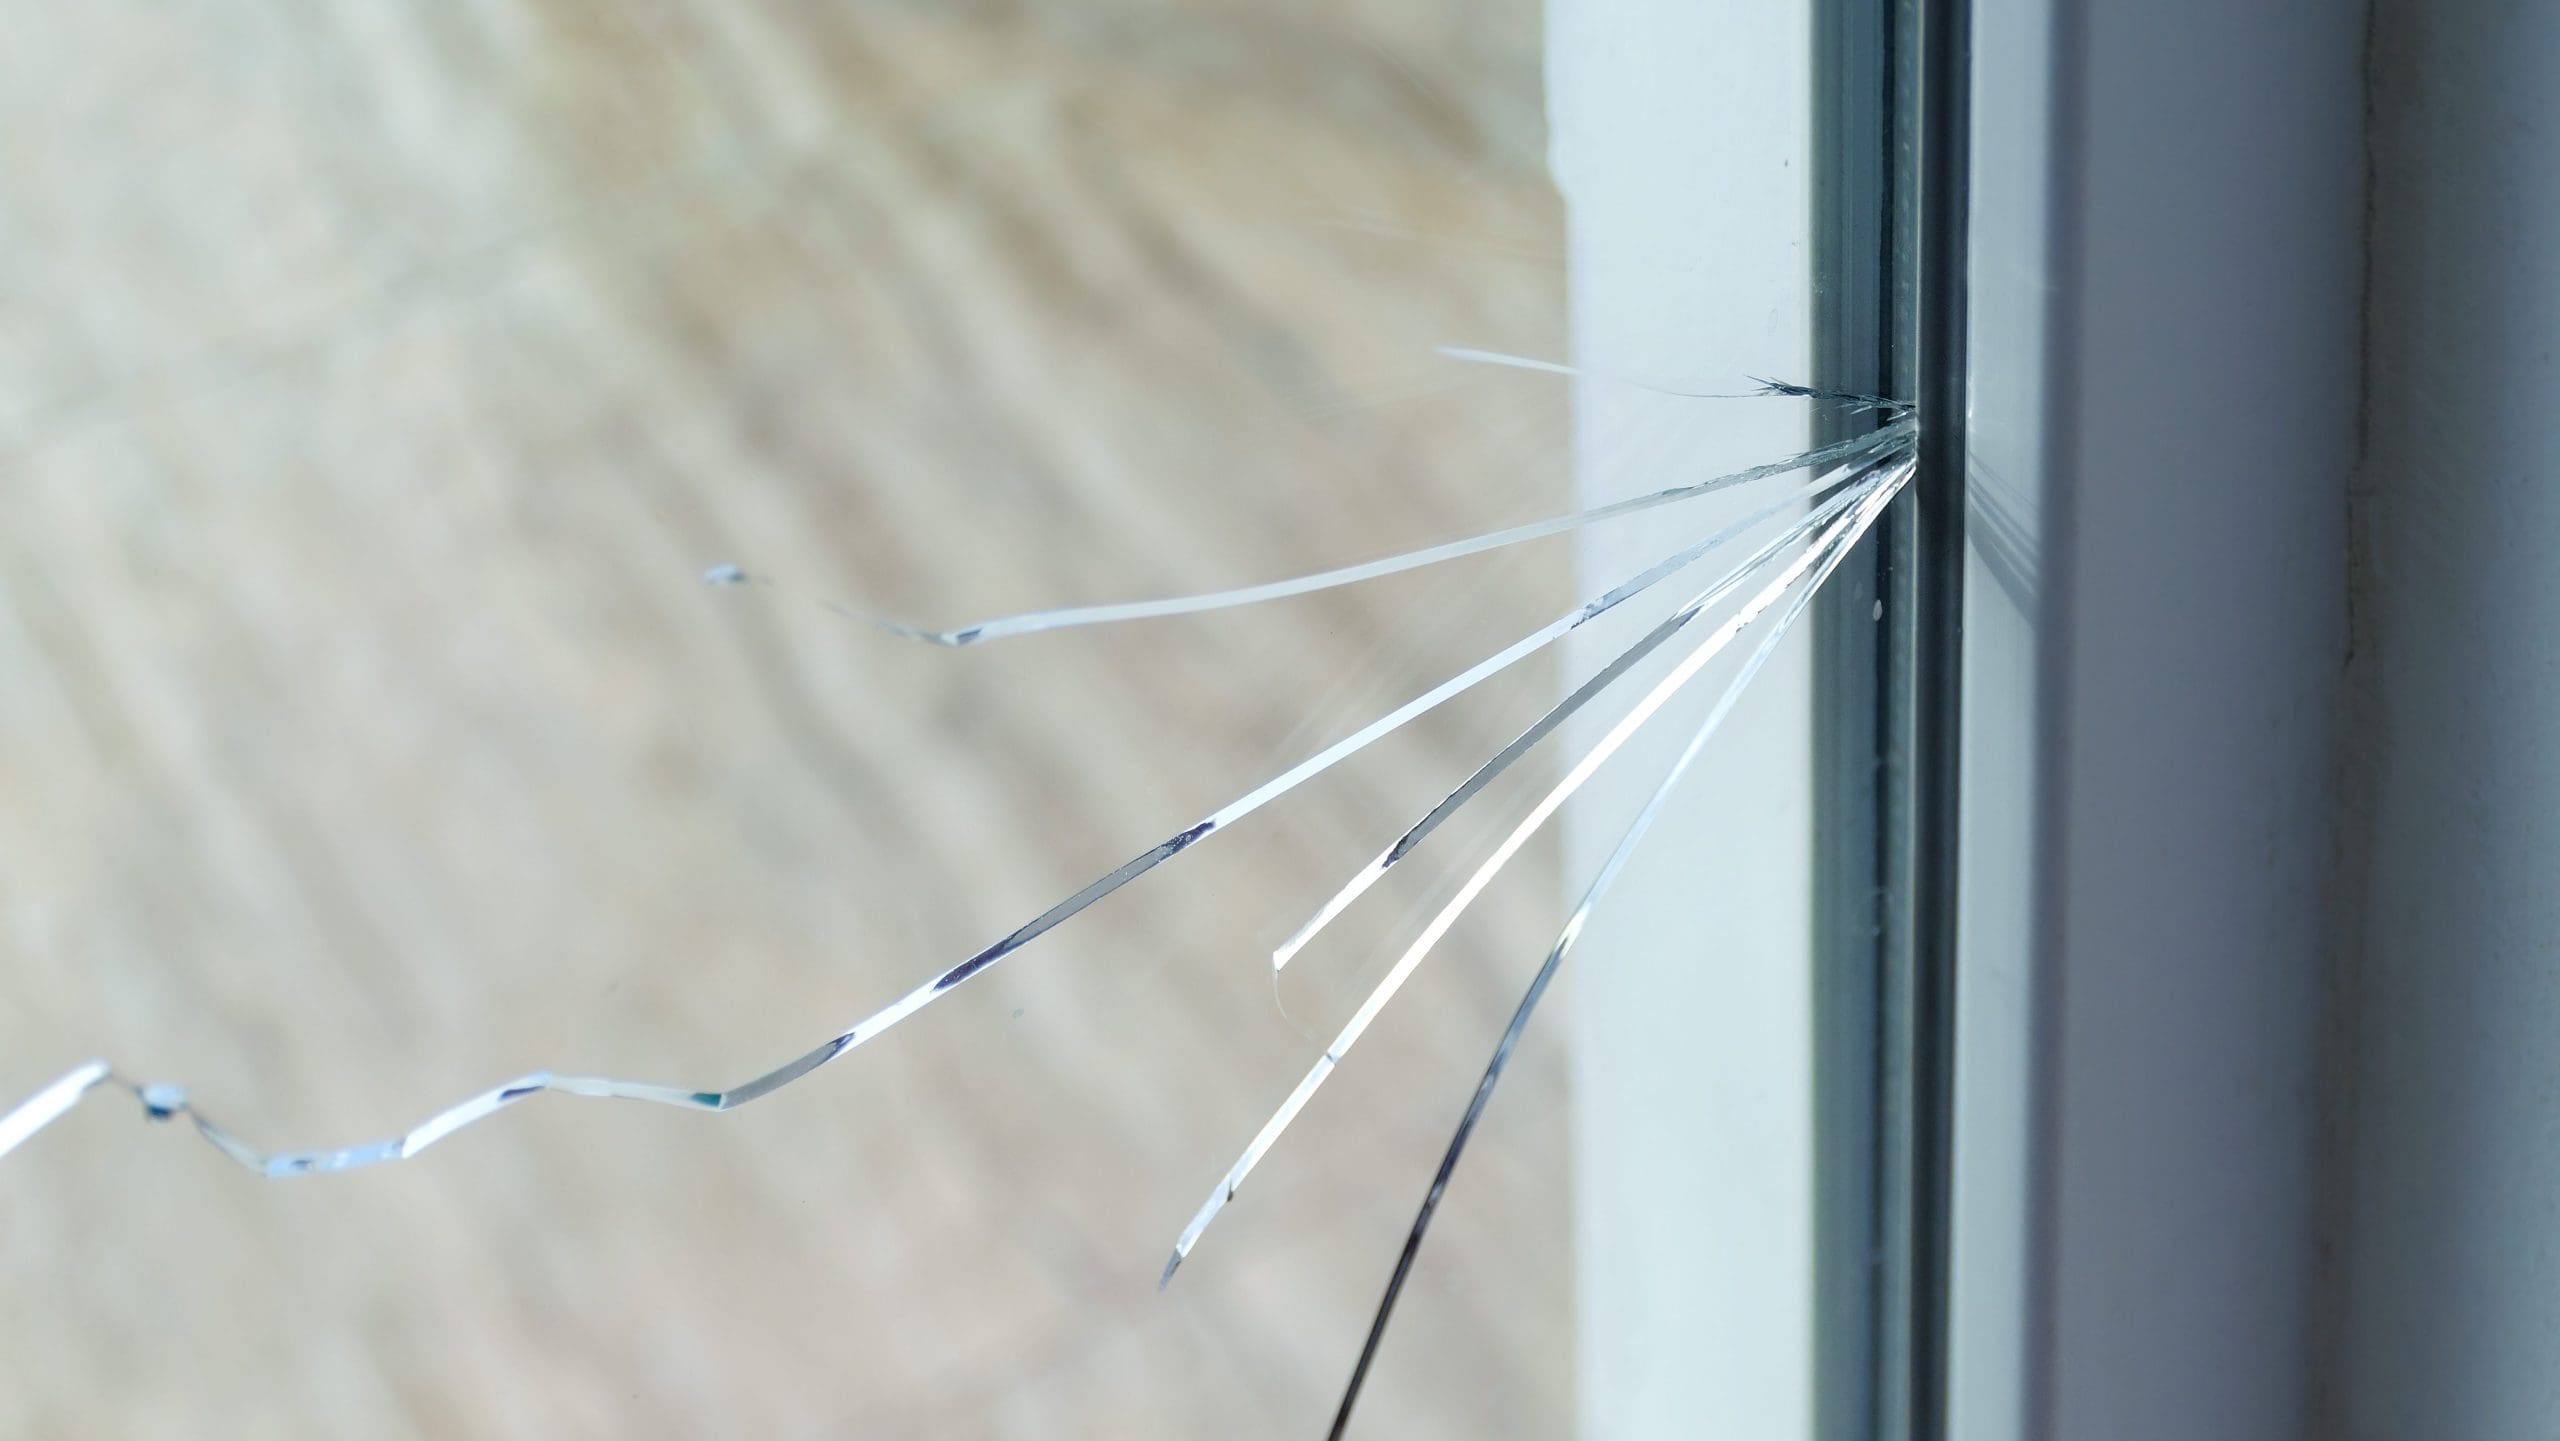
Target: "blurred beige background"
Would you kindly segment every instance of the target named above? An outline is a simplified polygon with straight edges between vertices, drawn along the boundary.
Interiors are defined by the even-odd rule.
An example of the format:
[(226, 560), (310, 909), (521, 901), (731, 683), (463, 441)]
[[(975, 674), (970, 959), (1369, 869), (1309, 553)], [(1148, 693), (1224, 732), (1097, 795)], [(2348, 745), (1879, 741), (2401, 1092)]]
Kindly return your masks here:
[[(9, 6), (0, 106), (0, 1089), (10, 1101), (88, 1055), (190, 1086), (208, 1112), (267, 1145), (367, 1140), (535, 1065), (726, 1086), (802, 1049), (1275, 770), (1542, 620), (1567, 602), (1565, 551), (1541, 547), (1284, 606), (949, 653), (899, 645), (806, 603), (821, 595), (928, 622), (1266, 579), (1552, 512), (1571, 495), (1564, 391), (1552, 377), (1452, 366), (1435, 344), (1561, 353), (1561, 215), (1546, 175), (1534, 3), (1225, 3), (220, 5)], [(1274, 987), (1263, 956), (1317, 900), (1555, 692), (1535, 663), (1119, 896), (881, 1042), (746, 1110), (719, 1118), (545, 1098), (390, 1169), (269, 1184), (106, 1096), (0, 1164), (0, 1434), (11, 1436), (1308, 1436), (1320, 1433), (1441, 1143), (1557, 916), (1552, 849), (1532, 849), (1379, 1026), (1162, 1296), (1154, 1281), (1170, 1239), (1487, 826), (1520, 803), (1507, 787)], [(1569, 1429), (1573, 1383), (1560, 1017), (1527, 1046), (1458, 1180), (1355, 1429), (1370, 1436), (1555, 1436)], [(719, 561), (784, 578), (792, 593), (701, 587)]]

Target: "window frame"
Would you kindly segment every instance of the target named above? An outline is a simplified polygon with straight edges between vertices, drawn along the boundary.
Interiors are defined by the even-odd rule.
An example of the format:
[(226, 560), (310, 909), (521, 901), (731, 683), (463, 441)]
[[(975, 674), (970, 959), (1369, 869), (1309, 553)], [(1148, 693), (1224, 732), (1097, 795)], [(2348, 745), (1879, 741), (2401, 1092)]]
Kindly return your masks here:
[(1974, 1440), (2306, 1434), (2311, 1426), (2320, 1015), (2327, 939), (2329, 733), (2345, 640), (2345, 480), (2353, 461), (2358, 380), (2363, 18), (2355, 7), (2229, 6), (2194, 0), (2115, 8), (2088, 0), (1973, 0), (1966, 328), (1966, 553), (1946, 1434)]
[(1883, 522), (1862, 563), (1836, 576), (1817, 617), (1815, 792), (1818, 1382), (1816, 1434), (1823, 1441), (1932, 1441), (1944, 1433), (1958, 759), (1963, 584), (1967, 5), (1964, 0), (1826, 0), (1816, 5), (1816, 380), (1828, 388), (1917, 399), (1923, 424), (1916, 481)]

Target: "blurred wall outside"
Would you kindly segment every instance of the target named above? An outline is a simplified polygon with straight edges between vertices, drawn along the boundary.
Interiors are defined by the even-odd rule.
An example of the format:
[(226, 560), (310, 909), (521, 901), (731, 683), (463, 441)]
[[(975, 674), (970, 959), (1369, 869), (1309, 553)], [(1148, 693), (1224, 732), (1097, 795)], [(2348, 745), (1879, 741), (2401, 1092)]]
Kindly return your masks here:
[[(191, 1087), (207, 1111), (263, 1144), (337, 1144), (386, 1134), (475, 1088), (538, 1066), (724, 1086), (797, 1052), (1304, 754), (1563, 607), (1569, 555), (1543, 546), (1278, 607), (942, 653), (831, 616), (816, 596), (927, 622), (1264, 580), (1554, 512), (1572, 493), (1567, 391), (1552, 376), (1452, 366), (1434, 345), (1562, 352), (1561, 209), (1547, 177), (1534, 4), (627, 5), (493, 0), (465, 6), (15, 6), (0, 59), (0, 487), (0, 1090), (19, 1095), (90, 1054)], [(0, 1166), (0, 1436), (1301, 1436), (1322, 1424), (1449, 1125), (1556, 919), (1553, 849), (1534, 848), (1379, 1027), (1162, 1296), (1156, 1272), (1178, 1226), (1368, 982), (1447, 867), (1382, 891), (1275, 989), (1265, 955), (1318, 898), (1556, 692), (1535, 663), (1110, 901), (879, 1043), (742, 1112), (716, 1117), (543, 1098), (397, 1167), (270, 1184), (103, 1098)], [(1561, 1026), (1534, 1033), (1465, 1168), (1362, 1411), (1378, 1436), (1556, 1436), (1573, 1410)], [(703, 587), (718, 562), (781, 578), (782, 589)]]

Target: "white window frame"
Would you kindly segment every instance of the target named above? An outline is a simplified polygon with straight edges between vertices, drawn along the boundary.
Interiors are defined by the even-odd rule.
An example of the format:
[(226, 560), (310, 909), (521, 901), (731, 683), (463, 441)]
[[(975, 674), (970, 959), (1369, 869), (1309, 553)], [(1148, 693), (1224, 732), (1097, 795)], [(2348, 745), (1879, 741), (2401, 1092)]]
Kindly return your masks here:
[(1969, 466), (1949, 1436), (1967, 1440), (2297, 1436), (2309, 1423), (2314, 1315), (2318, 1036), (2330, 853), (2329, 732), (2345, 642), (2345, 505), (2357, 393), (2361, 159), (2360, 8), (2165, 0), (1973, 0), (1969, 303)]

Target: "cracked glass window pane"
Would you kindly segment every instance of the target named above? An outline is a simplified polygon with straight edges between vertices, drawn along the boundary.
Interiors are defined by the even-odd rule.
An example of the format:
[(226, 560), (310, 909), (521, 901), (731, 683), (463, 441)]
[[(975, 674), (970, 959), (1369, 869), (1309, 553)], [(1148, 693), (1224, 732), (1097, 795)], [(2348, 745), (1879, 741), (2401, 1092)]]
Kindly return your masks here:
[[(10, 174), (0, 439), (15, 505), (0, 538), (0, 942), (3, 1150), (0, 1433), (347, 1434), (1307, 1435), (1329, 1416), (1454, 1123), (1475, 1131), (1361, 1405), (1375, 1435), (1561, 1435), (1578, 1410), (1564, 1032), (1518, 1026), (1594, 897), (1546, 823), (1654, 694), (1696, 675), (1716, 720), (1909, 470), (1901, 407), (1752, 381), (1750, 355), (1646, 374), (1574, 372), (1538, 5), (871, 4), (837, 7), (550, 4), (329, 15), (188, 7), (33, 16), (4, 82), (41, 141)], [(1721, 406), (1806, 417), (1823, 405), (1874, 414), (1873, 435), (1707, 474), (1693, 442)], [(1556, 640), (1607, 613), (1633, 646), (1598, 682)], [(1648, 568), (1579, 573), (1570, 530), (1642, 535)], [(1613, 389), (1606, 427), (1575, 433), (1576, 384)]]

